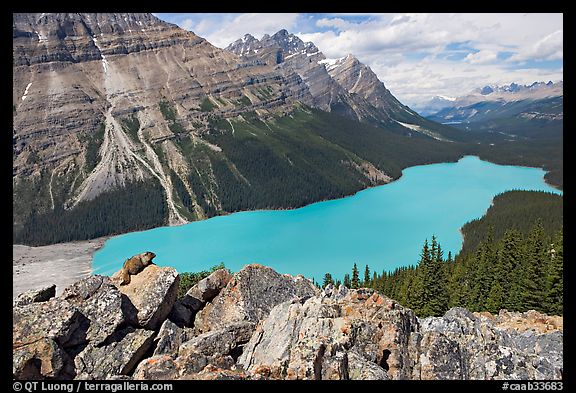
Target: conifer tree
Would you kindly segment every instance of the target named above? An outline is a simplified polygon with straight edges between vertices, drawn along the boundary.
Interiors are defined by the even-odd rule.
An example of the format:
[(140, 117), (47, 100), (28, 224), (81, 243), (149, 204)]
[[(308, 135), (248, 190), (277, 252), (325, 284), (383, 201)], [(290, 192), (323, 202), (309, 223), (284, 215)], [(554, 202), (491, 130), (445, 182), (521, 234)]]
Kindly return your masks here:
[(350, 276), (347, 272), (344, 276), (343, 281), (343, 285), (347, 288), (351, 288), (351, 283)]
[(359, 288), (360, 284), (359, 279), (359, 274), (358, 269), (356, 264), (355, 262), (352, 271), (351, 287), (352, 289), (356, 289)]
[(550, 264), (548, 270), (546, 296), (547, 313), (554, 315), (563, 315), (563, 233), (561, 229), (556, 235), (550, 251)]
[(371, 282), (369, 266), (367, 264), (365, 267), (364, 277), (363, 286), (367, 288), (371, 286)]
[(522, 265), (523, 256), (521, 244), (522, 238), (520, 232), (514, 229), (508, 229), (504, 234), (498, 256), (498, 273), (497, 277), (502, 290), (502, 302), (501, 307), (510, 310), (517, 310), (520, 308), (521, 296)]
[(327, 272), (328, 273), (325, 273), (323, 282), (322, 287), (323, 288), (324, 288), (329, 284), (330, 284), (334, 285), (334, 281), (331, 274)]
[(503, 299), (503, 294), (502, 287), (498, 281), (495, 281), (491, 289), (487, 299), (485, 307), (486, 311), (493, 313), (498, 313), (501, 308), (502, 303)]
[(543, 228), (540, 220), (538, 220), (530, 232), (527, 240), (526, 251), (526, 260), (525, 271), (523, 275), (522, 286), (523, 306), (527, 309), (533, 309), (538, 311), (545, 312), (544, 302), (545, 300), (547, 261), (546, 249), (545, 244)]

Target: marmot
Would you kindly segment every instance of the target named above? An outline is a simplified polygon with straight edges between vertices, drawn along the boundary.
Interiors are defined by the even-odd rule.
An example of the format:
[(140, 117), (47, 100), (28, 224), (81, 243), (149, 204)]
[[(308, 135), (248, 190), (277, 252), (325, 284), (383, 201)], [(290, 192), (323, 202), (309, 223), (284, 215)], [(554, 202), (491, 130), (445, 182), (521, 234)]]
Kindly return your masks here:
[(125, 261), (121, 270), (120, 271), (120, 276), (121, 280), (120, 285), (125, 285), (130, 283), (131, 279), (130, 275), (135, 275), (142, 271), (144, 268), (150, 264), (153, 264), (152, 260), (156, 255), (152, 252), (146, 252), (133, 256)]

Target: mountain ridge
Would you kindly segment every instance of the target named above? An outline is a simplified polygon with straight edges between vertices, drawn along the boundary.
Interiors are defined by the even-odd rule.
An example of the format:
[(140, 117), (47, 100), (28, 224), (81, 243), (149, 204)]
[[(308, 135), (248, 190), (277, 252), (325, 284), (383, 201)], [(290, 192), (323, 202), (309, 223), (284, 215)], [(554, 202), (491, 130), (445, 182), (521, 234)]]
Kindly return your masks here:
[[(64, 217), (76, 216), (86, 222), (98, 221), (90, 237), (166, 224), (173, 225), (244, 209), (295, 207), (322, 199), (340, 197), (399, 176), (399, 169), (435, 140), (458, 138), (457, 132), (422, 118), (398, 102), (368, 68), (351, 59), (331, 75), (320, 61), (326, 57), (312, 44), (305, 44), (284, 29), (258, 42), (262, 50), (250, 56), (241, 56), (215, 47), (203, 38), (148, 14), (13, 14), (13, 118), (14, 241), (25, 242), (39, 228), (65, 227)], [(124, 210), (131, 193), (147, 193), (152, 200), (164, 199), (163, 205), (144, 222), (136, 210)], [(414, 144), (413, 152), (404, 158), (389, 160), (379, 158), (369, 151), (376, 137), (387, 151), (389, 143)], [(323, 130), (342, 116), (355, 122), (342, 122), (363, 141), (353, 149), (335, 141), (336, 134)], [(425, 154), (415, 162), (456, 158), (461, 154), (452, 147), (437, 154)], [(116, 217), (103, 217), (91, 213), (110, 201), (109, 194), (114, 192)], [(278, 176), (288, 198), (274, 196)], [(313, 156), (325, 158), (310, 161)], [(48, 229), (46, 235), (55, 240)]]

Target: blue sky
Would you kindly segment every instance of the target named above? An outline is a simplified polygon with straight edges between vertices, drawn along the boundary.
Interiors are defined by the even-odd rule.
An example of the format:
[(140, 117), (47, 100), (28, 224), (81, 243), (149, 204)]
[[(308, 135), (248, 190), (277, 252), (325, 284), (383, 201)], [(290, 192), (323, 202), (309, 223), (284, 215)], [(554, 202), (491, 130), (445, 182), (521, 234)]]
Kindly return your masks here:
[(506, 13), (486, 14), (329, 14), (287, 13), (262, 14), (254, 13), (235, 14), (219, 13), (208, 14), (194, 13), (167, 14), (156, 13), (158, 17), (195, 33), (222, 49), (248, 32), (259, 39), (265, 34), (272, 34), (283, 28), (307, 41), (311, 41), (329, 58), (339, 58), (351, 53), (373, 70), (395, 96), (408, 105), (416, 106), (436, 95), (455, 97), (487, 84), (531, 83), (535, 81), (563, 80), (563, 14), (516, 14)]

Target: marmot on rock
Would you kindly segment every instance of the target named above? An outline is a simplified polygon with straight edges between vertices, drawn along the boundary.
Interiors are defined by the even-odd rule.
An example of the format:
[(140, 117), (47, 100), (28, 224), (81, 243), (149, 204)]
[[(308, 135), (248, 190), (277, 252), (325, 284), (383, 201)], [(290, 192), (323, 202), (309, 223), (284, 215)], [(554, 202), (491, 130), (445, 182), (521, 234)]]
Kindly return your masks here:
[(128, 285), (131, 281), (131, 275), (135, 275), (142, 271), (144, 268), (150, 264), (153, 264), (152, 260), (156, 255), (152, 252), (146, 252), (133, 256), (125, 261), (121, 270), (120, 273), (121, 280), (120, 285)]

